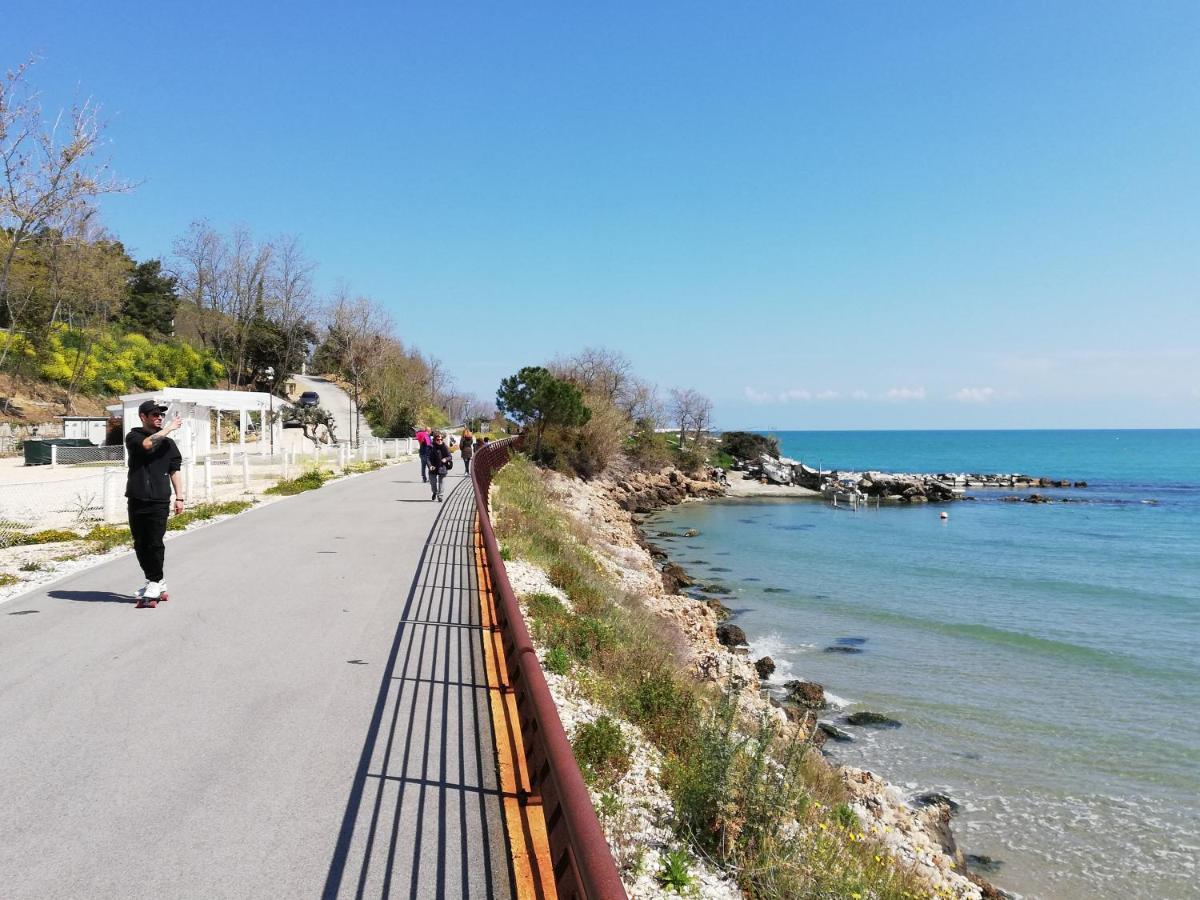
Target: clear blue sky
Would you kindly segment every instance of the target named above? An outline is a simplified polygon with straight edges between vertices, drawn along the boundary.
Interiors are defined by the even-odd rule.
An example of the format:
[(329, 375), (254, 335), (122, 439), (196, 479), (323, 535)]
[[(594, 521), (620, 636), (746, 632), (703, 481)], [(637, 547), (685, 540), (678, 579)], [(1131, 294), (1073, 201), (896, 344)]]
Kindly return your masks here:
[(317, 261), (324, 290), (341, 280), (391, 308), (403, 339), (446, 360), (462, 387), (489, 397), (504, 374), (590, 344), (622, 351), (659, 386), (693, 386), (714, 398), (718, 426), (782, 428), (1200, 426), (1200, 2), (697, 3), (156, 3), (43, 1), (6, 12), (0, 47), (5, 68), (36, 53), (32, 75), (49, 110), (89, 95), (105, 105), (115, 169), (142, 184), (134, 194), (104, 202), (105, 222), (141, 258), (166, 254), (193, 218), (225, 228), (243, 222), (261, 237), (294, 232)]

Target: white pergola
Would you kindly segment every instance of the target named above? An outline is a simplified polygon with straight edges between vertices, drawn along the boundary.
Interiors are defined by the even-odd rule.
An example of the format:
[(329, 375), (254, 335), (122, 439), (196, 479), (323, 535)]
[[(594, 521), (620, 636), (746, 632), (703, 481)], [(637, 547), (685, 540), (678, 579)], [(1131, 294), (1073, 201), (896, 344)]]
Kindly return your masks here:
[[(110, 413), (122, 415), (124, 433), (141, 424), (137, 408), (146, 400), (157, 400), (168, 407), (167, 421), (179, 414), (184, 422), (181, 428), (173, 437), (185, 458), (196, 460), (227, 448), (222, 446), (220, 423), (222, 414), (236, 415), (238, 420), (238, 448), (244, 452), (246, 448), (245, 440), (251, 413), (257, 412), (260, 425), (257, 451), (263, 455), (270, 453), (273, 445), (279, 447), (282, 442), (282, 427), (279, 421), (268, 425), (272, 413), (278, 413), (291, 406), (289, 402), (265, 392), (210, 390), (170, 387), (163, 390), (121, 395), (120, 403), (107, 407)], [(214, 444), (212, 422), (214, 411), (217, 425)]]

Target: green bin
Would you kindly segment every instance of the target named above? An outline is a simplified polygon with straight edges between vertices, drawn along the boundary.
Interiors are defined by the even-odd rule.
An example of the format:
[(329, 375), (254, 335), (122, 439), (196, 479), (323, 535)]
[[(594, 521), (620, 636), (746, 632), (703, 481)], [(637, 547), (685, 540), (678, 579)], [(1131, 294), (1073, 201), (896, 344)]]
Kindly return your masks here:
[(26, 439), (23, 444), (25, 465), (51, 465), (52, 446), (84, 447), (93, 446), (92, 442), (86, 438), (62, 439)]

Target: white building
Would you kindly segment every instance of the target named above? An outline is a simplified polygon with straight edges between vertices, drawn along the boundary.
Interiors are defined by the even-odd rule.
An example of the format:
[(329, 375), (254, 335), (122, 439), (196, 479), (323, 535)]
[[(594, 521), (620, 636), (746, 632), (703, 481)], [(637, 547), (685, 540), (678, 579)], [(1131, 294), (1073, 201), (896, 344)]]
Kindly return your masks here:
[(94, 446), (103, 446), (106, 440), (109, 417), (105, 416), (62, 416), (63, 426), (63, 437), (69, 439), (88, 439)]
[(222, 423), (237, 421), (237, 440), (231, 443), (242, 451), (249, 449), (265, 455), (282, 446), (282, 423), (277, 414), (290, 407), (290, 403), (266, 392), (230, 391), (181, 388), (172, 387), (156, 391), (122, 395), (119, 403), (108, 407), (110, 413), (123, 416), (123, 433), (141, 424), (138, 411), (140, 404), (147, 400), (156, 400), (167, 406), (166, 420), (170, 421), (177, 413), (183, 420), (183, 426), (172, 437), (186, 459), (202, 459), (212, 453), (232, 449), (222, 438)]

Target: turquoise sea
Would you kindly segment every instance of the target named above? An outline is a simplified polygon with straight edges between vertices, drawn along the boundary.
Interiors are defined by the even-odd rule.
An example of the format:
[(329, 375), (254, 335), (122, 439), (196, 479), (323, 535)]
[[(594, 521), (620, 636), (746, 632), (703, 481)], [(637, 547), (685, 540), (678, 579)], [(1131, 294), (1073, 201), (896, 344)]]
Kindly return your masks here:
[[(1200, 430), (1074, 431), (777, 432), (784, 455), (827, 468), (919, 472), (1020, 473), (1088, 481), (1088, 488), (1040, 492), (1083, 502), (1042, 505), (1002, 502), (1012, 489), (972, 489), (973, 502), (836, 511), (820, 501), (739, 500), (686, 504), (655, 515), (646, 531), (699, 529), (699, 537), (660, 541), (686, 570), (735, 589), (731, 601), (756, 657), (769, 653), (779, 665), (775, 682), (801, 677), (820, 682), (842, 707), (825, 714), (830, 722), (857, 708), (882, 712), (904, 723), (895, 730), (851, 729), (854, 743), (826, 745), (835, 760), (869, 768), (911, 790), (939, 789), (964, 804), (954, 829), (965, 852), (994, 858), (1000, 866), (986, 875), (1000, 886), (1032, 898), (1195, 898), (1200, 836)], [(862, 653), (825, 652), (836, 646), (860, 648)]]

